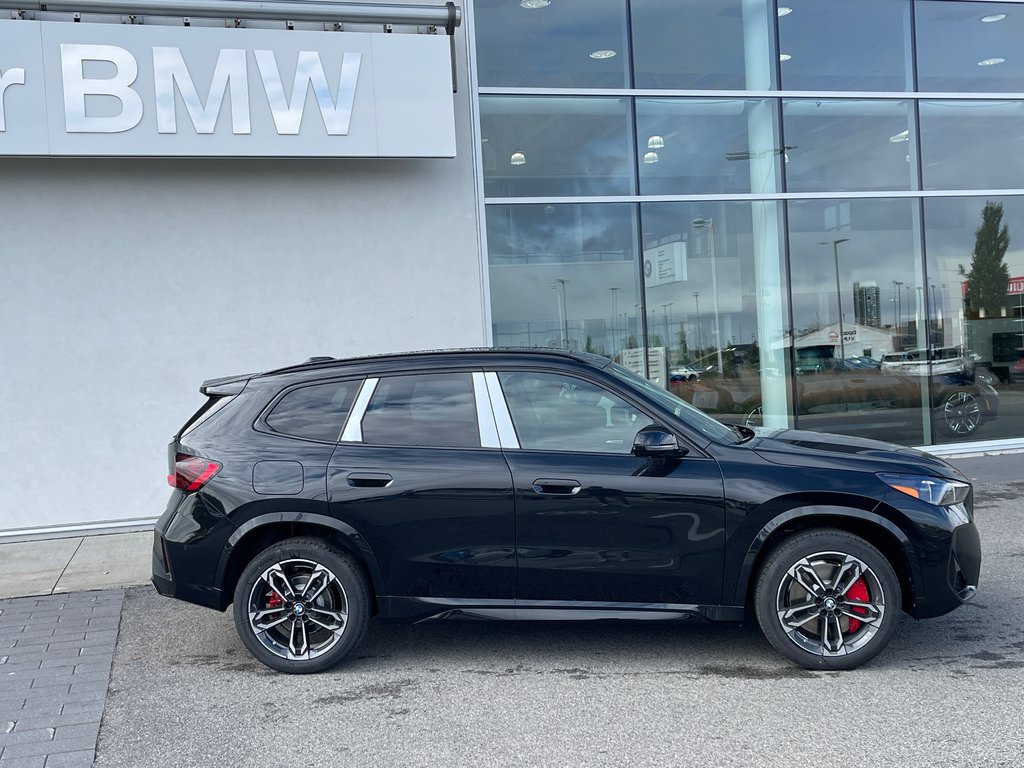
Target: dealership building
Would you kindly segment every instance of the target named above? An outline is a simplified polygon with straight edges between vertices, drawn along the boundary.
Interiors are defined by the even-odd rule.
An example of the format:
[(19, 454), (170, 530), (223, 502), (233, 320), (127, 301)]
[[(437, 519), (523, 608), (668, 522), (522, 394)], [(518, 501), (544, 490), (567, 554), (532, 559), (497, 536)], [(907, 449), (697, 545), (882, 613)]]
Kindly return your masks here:
[(197, 388), (206, 378), (278, 368), (320, 355), (341, 357), (440, 347), (551, 346), (596, 353), (628, 365), (724, 421), (863, 435), (944, 452), (1024, 448), (1024, 3), (963, 0), (470, 0), (446, 4), (222, 0), (0, 1), (0, 539), (145, 527), (164, 510), (167, 441), (203, 400)]

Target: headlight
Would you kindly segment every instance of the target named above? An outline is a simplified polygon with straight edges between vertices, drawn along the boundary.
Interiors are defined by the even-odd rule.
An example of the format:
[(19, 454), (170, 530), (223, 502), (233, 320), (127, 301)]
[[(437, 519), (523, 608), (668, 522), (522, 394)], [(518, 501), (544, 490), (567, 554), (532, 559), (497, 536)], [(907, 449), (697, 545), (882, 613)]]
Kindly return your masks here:
[(971, 487), (968, 483), (947, 480), (935, 477), (891, 474), (878, 474), (879, 478), (891, 487), (908, 495), (939, 506), (947, 507), (963, 503), (966, 499)]

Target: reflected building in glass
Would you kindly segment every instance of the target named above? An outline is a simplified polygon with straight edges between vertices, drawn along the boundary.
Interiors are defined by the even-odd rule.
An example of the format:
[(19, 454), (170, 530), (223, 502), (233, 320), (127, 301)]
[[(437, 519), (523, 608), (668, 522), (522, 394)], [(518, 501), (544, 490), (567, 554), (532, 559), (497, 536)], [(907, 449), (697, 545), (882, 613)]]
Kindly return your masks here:
[(472, 4), (493, 344), (555, 346), (596, 353), (626, 364), (725, 422), (848, 433), (917, 445), (1024, 438), (1024, 56), (1024, 3), (929, 0), (477, 0)]

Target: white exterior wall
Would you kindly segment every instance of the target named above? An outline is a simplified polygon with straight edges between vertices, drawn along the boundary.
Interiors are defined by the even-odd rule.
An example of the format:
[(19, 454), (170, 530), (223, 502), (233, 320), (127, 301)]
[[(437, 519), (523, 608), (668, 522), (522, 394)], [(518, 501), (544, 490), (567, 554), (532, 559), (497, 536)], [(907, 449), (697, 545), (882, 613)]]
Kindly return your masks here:
[[(272, 160), (0, 159), (0, 532), (48, 526), (157, 517), (168, 497), (166, 446), (171, 436), (203, 401), (197, 387), (206, 378), (281, 367), (317, 355), (347, 356), (400, 350), (484, 345), (487, 341), (467, 63), (462, 57), (456, 102), (457, 158), (429, 160)], [(459, 28), (457, 40), (464, 57), (466, 29)]]

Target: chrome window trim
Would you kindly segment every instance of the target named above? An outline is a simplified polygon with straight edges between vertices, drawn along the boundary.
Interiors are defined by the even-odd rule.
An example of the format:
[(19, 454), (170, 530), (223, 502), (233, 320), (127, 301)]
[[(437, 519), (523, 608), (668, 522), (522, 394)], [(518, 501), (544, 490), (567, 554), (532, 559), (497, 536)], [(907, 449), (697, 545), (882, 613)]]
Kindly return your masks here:
[(521, 448), (496, 371), (488, 371), (483, 375), (489, 398), (490, 407), (497, 430), (497, 435), (502, 449), (517, 450)]
[(340, 439), (343, 442), (362, 442), (362, 434), (361, 423), (369, 404), (371, 398), (379, 381), (379, 378), (366, 378), (352, 406)]
[(478, 425), (480, 444), (482, 448), (498, 448), (502, 447), (485, 376), (484, 372), (472, 372), (472, 378)]

